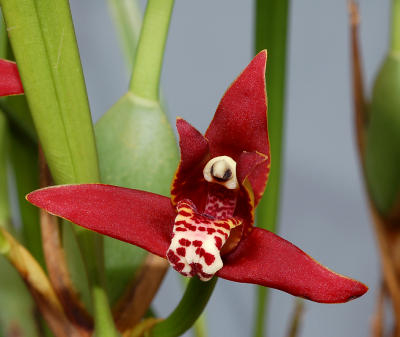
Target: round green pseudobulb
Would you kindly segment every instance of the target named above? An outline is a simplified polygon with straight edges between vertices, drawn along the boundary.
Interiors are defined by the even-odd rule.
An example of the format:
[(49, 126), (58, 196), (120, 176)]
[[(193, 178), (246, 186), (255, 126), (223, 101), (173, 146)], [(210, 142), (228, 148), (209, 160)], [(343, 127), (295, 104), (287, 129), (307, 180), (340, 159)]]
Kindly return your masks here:
[(395, 220), (400, 220), (400, 53), (395, 53), (391, 52), (384, 62), (377, 76), (373, 90), (373, 95), (369, 113), (369, 122), (366, 132), (365, 167), (368, 186), (375, 205), (381, 213), (386, 217)]

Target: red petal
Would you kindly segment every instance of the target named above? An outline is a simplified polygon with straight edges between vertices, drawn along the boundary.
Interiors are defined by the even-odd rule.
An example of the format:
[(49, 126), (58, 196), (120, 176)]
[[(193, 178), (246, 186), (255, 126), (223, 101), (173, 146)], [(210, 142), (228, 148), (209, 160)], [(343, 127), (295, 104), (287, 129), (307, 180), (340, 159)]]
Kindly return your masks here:
[(174, 178), (171, 189), (171, 196), (173, 204), (176, 204), (179, 200), (188, 199), (192, 200), (200, 211), (203, 211), (205, 202), (207, 198), (207, 183), (204, 179), (203, 173), (203, 169), (209, 159), (209, 150), (208, 143), (204, 136), (191, 125), (183, 119), (178, 118), (176, 122), (180, 140), (179, 141), (181, 156), (181, 160)]
[(24, 90), (21, 82), (18, 70), (16, 63), (6, 60), (0, 59), (0, 96), (5, 96), (23, 94)]
[(254, 207), (256, 207), (264, 192), (270, 169), (270, 163), (269, 159), (266, 155), (256, 152), (243, 152), (239, 157), (237, 164), (237, 175), (240, 182), (243, 183), (245, 179), (248, 179), (253, 191), (254, 195)]
[(296, 296), (303, 297), (313, 301), (327, 303), (336, 303), (345, 302), (363, 295), (368, 289), (365, 285), (357, 281), (333, 272), (320, 264), (291, 243), (268, 231), (255, 227), (251, 234), (239, 244), (237, 249), (225, 257), (224, 266), (217, 275), (226, 279), (239, 282), (253, 283), (282, 290)]
[(209, 142), (212, 157), (223, 155), (228, 155), (237, 161), (239, 156), (243, 152), (259, 152), (269, 157), (269, 145), (267, 125), (267, 100), (266, 95), (265, 72), (267, 54), (265, 50), (256, 56), (232, 84), (223, 96), (212, 121), (205, 135)]
[(46, 188), (35, 191), (27, 195), (27, 200), (33, 204), (46, 210), (50, 213), (61, 217), (86, 228), (138, 246), (164, 258), (170, 242), (173, 224), (176, 213), (172, 206), (169, 198), (152, 193), (108, 185), (96, 184), (83, 184), (81, 185), (65, 185)]

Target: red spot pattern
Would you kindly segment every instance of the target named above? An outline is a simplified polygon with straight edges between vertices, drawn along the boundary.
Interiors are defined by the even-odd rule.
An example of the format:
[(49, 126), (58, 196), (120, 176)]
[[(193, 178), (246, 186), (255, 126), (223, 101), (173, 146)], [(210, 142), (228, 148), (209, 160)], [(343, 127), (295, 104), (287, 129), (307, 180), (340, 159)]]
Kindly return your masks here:
[(186, 246), (187, 247), (191, 245), (191, 241), (189, 240), (187, 240), (183, 238), (179, 240), (179, 242), (182, 246)]
[[(184, 200), (179, 202), (177, 206), (178, 214), (175, 220), (171, 244), (167, 253), (167, 257), (174, 269), (186, 276), (192, 276), (197, 275), (203, 280), (208, 280), (223, 266), (220, 254), (220, 250), (229, 235), (231, 229), (241, 224), (241, 220), (231, 217), (222, 218), (198, 212), (194, 204), (189, 200)], [(220, 210), (220, 200), (211, 195), (210, 200), (216, 200), (213, 210)]]
[(214, 238), (215, 240), (215, 244), (218, 249), (221, 249), (222, 245), (222, 239), (219, 237), (215, 236)]
[(184, 247), (180, 247), (176, 249), (177, 254), (183, 257), (186, 255), (186, 249)]
[(198, 247), (200, 247), (202, 244), (202, 242), (198, 240), (194, 240), (196, 241), (193, 241), (193, 246)]

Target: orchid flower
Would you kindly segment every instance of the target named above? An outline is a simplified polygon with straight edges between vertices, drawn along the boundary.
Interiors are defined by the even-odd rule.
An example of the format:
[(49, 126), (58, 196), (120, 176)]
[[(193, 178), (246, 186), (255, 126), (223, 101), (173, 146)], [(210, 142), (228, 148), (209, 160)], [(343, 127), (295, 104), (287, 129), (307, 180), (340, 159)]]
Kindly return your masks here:
[(175, 270), (187, 277), (197, 276), (204, 281), (210, 280), (214, 275), (232, 281), (252, 283), (274, 288), (315, 301), (330, 303), (344, 302), (363, 295), (368, 289), (364, 284), (336, 273), (326, 268), (289, 242), (271, 232), (254, 226), (254, 211), (264, 192), (270, 167), (270, 156), (267, 126), (267, 103), (265, 81), (266, 51), (261, 51), (251, 62), (227, 90), (220, 103), (213, 119), (204, 136), (186, 121), (178, 117), (176, 124), (179, 135), (181, 159), (172, 183), (171, 198), (143, 191), (99, 184), (64, 185), (45, 188), (29, 193), (26, 199), (33, 204), (83, 227), (141, 247), (168, 260)]

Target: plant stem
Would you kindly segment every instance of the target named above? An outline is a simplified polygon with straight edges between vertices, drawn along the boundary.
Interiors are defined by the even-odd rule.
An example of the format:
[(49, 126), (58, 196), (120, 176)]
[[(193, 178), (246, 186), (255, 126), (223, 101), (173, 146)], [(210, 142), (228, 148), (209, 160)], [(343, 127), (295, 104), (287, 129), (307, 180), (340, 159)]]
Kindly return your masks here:
[(112, 324), (109, 323), (113, 321), (113, 318), (111, 312), (109, 309), (109, 304), (107, 295), (104, 287), (95, 284), (92, 288), (93, 304), (94, 308), (95, 326), (95, 337), (104, 337), (117, 336), (116, 330)]
[(191, 327), (196, 321), (204, 309), (213, 291), (217, 281), (217, 276), (207, 282), (200, 281), (197, 277), (193, 277), (190, 281), (187, 287), (183, 297), (177, 307), (170, 315), (170, 316), (163, 321), (155, 325), (148, 335), (151, 337), (176, 337), (181, 335)]
[[(279, 209), (282, 154), (285, 92), (286, 47), (289, 0), (256, 0), (255, 43), (255, 53), (266, 48), (268, 51), (268, 59), (266, 73), (267, 82), (269, 135), (271, 150), (272, 165), (266, 191), (257, 209), (257, 222), (258, 226), (269, 230), (275, 232), (277, 227), (278, 215)], [(258, 288), (258, 298), (254, 337), (260, 337), (264, 336), (265, 330), (265, 317), (268, 295), (268, 289), (264, 288)]]
[(6, 119), (4, 115), (0, 109), (0, 227), (4, 227), (7, 228), (10, 218), (9, 204), (8, 191), (7, 166), (7, 162), (6, 158), (7, 156), (8, 140), (8, 136)]
[(147, 6), (141, 33), (139, 43), (136, 54), (132, 76), (130, 86), (130, 91), (140, 97), (155, 101), (159, 101), (159, 89), (162, 64), (171, 15), (174, 3), (174, 0), (149, 0)]
[[(193, 326), (193, 335), (196, 337), (206, 337), (207, 335), (207, 324), (205, 314), (205, 312), (203, 312), (196, 321)], [(186, 277), (181, 277), (182, 276), (179, 277), (185, 287), (189, 284), (190, 279)]]
[(108, 0), (110, 10), (114, 19), (114, 22), (119, 33), (119, 38), (123, 47), (125, 57), (130, 69), (132, 69), (138, 43), (142, 22), (142, 15), (138, 4), (136, 0)]
[(269, 295), (269, 293), (268, 288), (259, 286), (257, 286), (257, 297), (255, 317), (254, 336), (261, 337), (265, 335), (265, 330), (266, 326), (265, 322), (266, 318), (267, 306)]
[(400, 0), (393, 0), (392, 5), (392, 32), (391, 51), (394, 52), (400, 52)]

